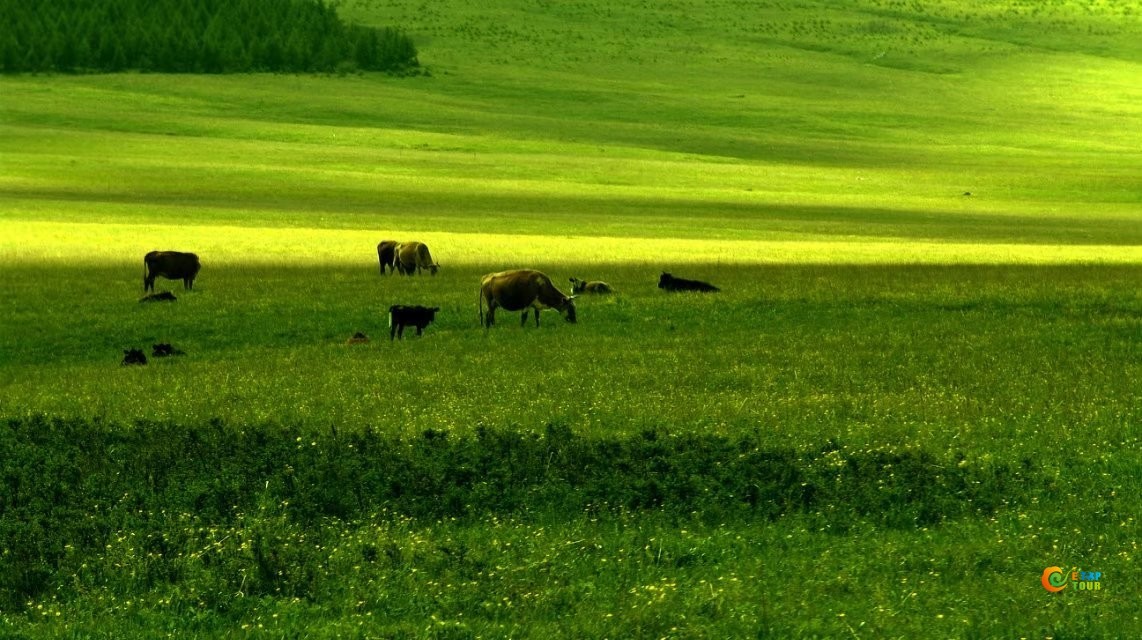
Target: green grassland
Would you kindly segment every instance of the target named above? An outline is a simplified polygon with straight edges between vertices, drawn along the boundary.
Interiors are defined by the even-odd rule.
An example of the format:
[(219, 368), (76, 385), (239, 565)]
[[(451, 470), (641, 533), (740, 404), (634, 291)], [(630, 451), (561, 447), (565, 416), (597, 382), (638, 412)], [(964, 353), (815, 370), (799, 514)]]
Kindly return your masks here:
[[(0, 637), (1132, 637), (1142, 635), (1137, 602), (1142, 351), (1142, 127), (1142, 12), (1126, 3), (1068, 0), (1047, 2), (745, 1), (467, 3), (345, 0), (338, 11), (361, 24), (401, 27), (415, 39), (427, 76), (177, 75), (7, 76), (0, 87)], [(479, 276), (513, 267), (542, 268), (565, 290), (569, 276), (610, 281), (617, 295), (579, 298), (576, 325), (545, 311), (540, 328), (504, 312), (486, 332), (476, 317)], [(159, 279), (180, 298), (173, 304), (140, 304), (143, 254), (155, 248), (197, 251), (204, 265), (193, 292)], [(374, 245), (384, 238), (425, 240), (442, 266), (438, 276), (380, 277)], [(443, 308), (423, 337), (389, 342), (385, 310), (395, 302)], [(1038, 576), (1050, 565), (1104, 572), (1100, 592), (1046, 593)], [(142, 367), (119, 367), (123, 349), (170, 341), (188, 354)], [(718, 295), (666, 294), (654, 286), (662, 270), (719, 284)], [(373, 338), (365, 346), (345, 343), (358, 330)]]

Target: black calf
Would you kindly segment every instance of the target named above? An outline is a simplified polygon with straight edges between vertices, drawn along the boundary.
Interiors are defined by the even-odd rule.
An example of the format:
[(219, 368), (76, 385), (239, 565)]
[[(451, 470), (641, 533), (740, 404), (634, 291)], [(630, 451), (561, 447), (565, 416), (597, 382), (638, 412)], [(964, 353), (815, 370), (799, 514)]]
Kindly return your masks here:
[(389, 310), (390, 341), (395, 336), (403, 339), (403, 331), (406, 326), (416, 326), (418, 336), (422, 335), (423, 329), (435, 320), (435, 313), (441, 309), (437, 307), (430, 308), (422, 306), (392, 305)]

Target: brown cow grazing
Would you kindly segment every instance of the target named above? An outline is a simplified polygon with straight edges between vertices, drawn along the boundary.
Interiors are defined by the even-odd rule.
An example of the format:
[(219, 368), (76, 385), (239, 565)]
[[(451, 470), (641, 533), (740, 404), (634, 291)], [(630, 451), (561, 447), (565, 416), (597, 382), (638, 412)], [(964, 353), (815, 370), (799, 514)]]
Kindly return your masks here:
[(602, 281), (585, 281), (571, 276), (569, 280), (572, 286), (572, 295), (587, 294), (609, 294), (614, 292), (613, 288), (607, 283)]
[(424, 269), (428, 270), (432, 275), (436, 275), (439, 265), (434, 262), (427, 246), (423, 242), (403, 242), (395, 248), (395, 262), (397, 271), (403, 275), (412, 275)]
[(663, 273), (658, 284), (658, 287), (667, 291), (686, 291), (709, 292), (717, 292), (721, 290), (717, 287), (705, 282), (674, 277), (669, 273)]
[(395, 272), (397, 267), (395, 263), (396, 253), (396, 249), (400, 242), (392, 240), (384, 240), (377, 245), (377, 250), (381, 275), (386, 275), (386, 266), (390, 271)]
[(151, 251), (144, 257), (144, 290), (154, 292), (154, 279), (160, 276), (167, 279), (177, 280), (182, 279), (186, 290), (192, 289), (194, 280), (200, 269), (200, 262), (197, 254), (172, 251)]
[(141, 349), (130, 349), (128, 350), (124, 350), (124, 357), (121, 363), (122, 366), (133, 365), (147, 365), (147, 359), (144, 353)]
[(392, 305), (389, 310), (390, 341), (395, 336), (402, 339), (405, 326), (415, 326), (417, 330), (417, 336), (421, 336), (424, 328), (435, 320), (435, 312), (440, 311), (440, 307), (432, 307), (400, 305)]
[[(541, 272), (534, 270), (522, 269), (488, 274), (482, 277), (478, 303), (481, 323), (486, 328), (494, 325), (494, 312), (498, 306), (510, 311), (523, 310), (521, 326), (525, 325), (529, 310), (534, 309), (536, 326), (539, 326), (540, 309), (552, 308), (563, 314), (568, 322), (576, 323), (576, 312), (573, 300), (575, 296), (567, 296), (556, 288), (549, 277)], [(484, 310), (485, 302), (488, 309), (485, 317)]]

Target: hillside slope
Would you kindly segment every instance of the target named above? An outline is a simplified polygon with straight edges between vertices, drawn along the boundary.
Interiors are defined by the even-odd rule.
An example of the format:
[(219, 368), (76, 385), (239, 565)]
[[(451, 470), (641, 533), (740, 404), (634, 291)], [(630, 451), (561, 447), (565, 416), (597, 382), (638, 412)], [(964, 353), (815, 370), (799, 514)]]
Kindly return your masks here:
[(161, 217), (209, 223), (527, 233), (641, 235), (746, 239), (913, 238), (1025, 243), (1142, 245), (1138, 213), (1142, 200), (1142, 126), (1142, 71), (1141, 16), (1116, 3), (1071, 0), (1046, 3), (905, 3), (894, 0), (809, 1), (541, 2), (518, 0), (494, 3), (347, 0), (339, 9), (346, 19), (369, 25), (398, 25), (412, 34), (431, 77), (250, 75), (225, 78), (126, 74), (88, 77), (11, 77), (0, 79), (0, 151), (4, 158), (0, 206), (21, 219), (148, 221), (140, 205), (154, 206)]

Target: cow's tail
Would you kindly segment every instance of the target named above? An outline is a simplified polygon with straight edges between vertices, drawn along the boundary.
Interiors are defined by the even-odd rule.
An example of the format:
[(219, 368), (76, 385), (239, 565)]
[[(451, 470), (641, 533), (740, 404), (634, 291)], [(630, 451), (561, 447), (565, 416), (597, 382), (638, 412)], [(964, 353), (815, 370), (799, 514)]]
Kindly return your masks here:
[(481, 326), (486, 328), (484, 321), (484, 300), (483, 289), (482, 285), (478, 291), (478, 315)]

